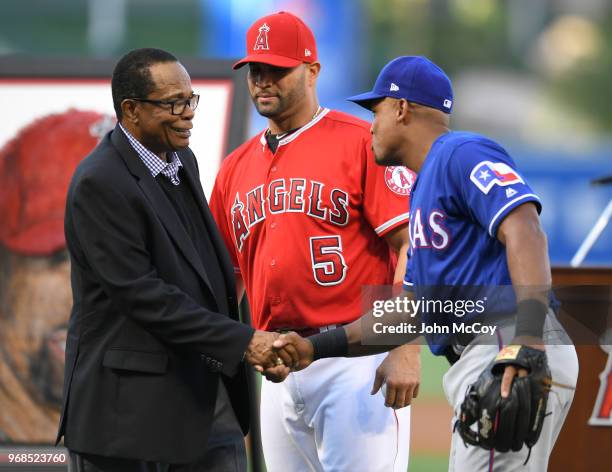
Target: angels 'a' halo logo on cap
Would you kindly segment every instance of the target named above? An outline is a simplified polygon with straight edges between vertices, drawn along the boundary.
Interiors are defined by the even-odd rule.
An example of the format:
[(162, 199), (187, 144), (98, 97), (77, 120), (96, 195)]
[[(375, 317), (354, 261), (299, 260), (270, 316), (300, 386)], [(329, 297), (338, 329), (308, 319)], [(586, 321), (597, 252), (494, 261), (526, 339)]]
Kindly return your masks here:
[(409, 171), (405, 166), (387, 166), (385, 172), (385, 181), (388, 188), (398, 195), (409, 195), (414, 184), (414, 174)]
[(255, 44), (253, 48), (254, 51), (259, 50), (269, 50), (268, 35), (269, 30), (270, 32), (270, 27), (265, 23), (258, 28), (259, 33), (256, 40)]
[(246, 36), (246, 48), (247, 55), (233, 65), (235, 70), (249, 63), (259, 63), (281, 68), (292, 68), (304, 63), (309, 63), (317, 62), (317, 55), (316, 42), (313, 34), (309, 27), (298, 17), (290, 13), (282, 11), (258, 19), (248, 28)]

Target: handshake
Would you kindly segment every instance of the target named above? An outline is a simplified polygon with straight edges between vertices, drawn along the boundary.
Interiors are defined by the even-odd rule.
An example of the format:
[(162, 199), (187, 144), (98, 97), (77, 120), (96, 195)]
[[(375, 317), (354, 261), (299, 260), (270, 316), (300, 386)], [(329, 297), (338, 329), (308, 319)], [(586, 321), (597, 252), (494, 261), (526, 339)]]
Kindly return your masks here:
[(251, 364), (257, 371), (261, 373), (269, 380), (275, 382), (281, 382), (288, 376), (291, 371), (299, 371), (309, 366), (313, 361), (313, 347), (310, 341), (294, 332), (290, 332), (283, 334), (258, 330), (254, 334), (245, 353), (245, 360)]

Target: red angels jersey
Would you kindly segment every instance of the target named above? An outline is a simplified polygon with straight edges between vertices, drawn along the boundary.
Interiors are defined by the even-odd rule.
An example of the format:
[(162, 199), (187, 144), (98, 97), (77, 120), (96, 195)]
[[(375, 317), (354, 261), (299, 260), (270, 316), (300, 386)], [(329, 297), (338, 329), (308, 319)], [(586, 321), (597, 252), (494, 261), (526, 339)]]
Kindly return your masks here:
[(280, 140), (276, 152), (272, 153), (267, 144), (264, 132), (243, 144), (225, 159), (217, 176), (210, 200), (210, 207), (231, 255), (237, 272), (244, 280), (254, 327), (265, 330), (310, 328), (351, 322), (362, 315), (361, 296), (362, 285), (392, 284), (396, 257), (382, 236), (408, 221), (409, 193), (416, 176), (404, 167), (383, 167), (376, 164), (373, 157), (368, 123), (341, 112), (324, 110), (304, 126)]

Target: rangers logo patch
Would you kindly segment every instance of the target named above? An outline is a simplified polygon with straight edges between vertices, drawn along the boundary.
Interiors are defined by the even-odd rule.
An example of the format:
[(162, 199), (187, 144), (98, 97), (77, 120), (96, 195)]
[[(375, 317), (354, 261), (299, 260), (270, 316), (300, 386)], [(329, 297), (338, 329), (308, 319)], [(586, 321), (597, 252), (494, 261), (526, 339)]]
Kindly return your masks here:
[(518, 183), (524, 183), (524, 181), (518, 173), (508, 165), (502, 162), (482, 161), (473, 168), (470, 175), (470, 179), (484, 194), (488, 194), (491, 189), (494, 185), (506, 186)]
[(398, 195), (409, 195), (414, 184), (415, 178), (415, 174), (403, 166), (387, 166), (385, 172), (385, 181), (388, 188)]

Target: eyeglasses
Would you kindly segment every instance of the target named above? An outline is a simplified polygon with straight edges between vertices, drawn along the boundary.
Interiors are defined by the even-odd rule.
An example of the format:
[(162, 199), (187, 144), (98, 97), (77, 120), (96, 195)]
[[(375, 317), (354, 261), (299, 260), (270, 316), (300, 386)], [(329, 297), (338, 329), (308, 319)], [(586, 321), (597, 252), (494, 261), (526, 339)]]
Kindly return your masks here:
[(130, 98), (131, 100), (149, 103), (162, 107), (171, 106), (171, 113), (174, 115), (181, 115), (185, 110), (187, 105), (193, 112), (197, 108), (199, 101), (200, 95), (196, 94), (192, 94), (189, 98), (185, 99), (169, 100), (158, 100), (139, 98)]

